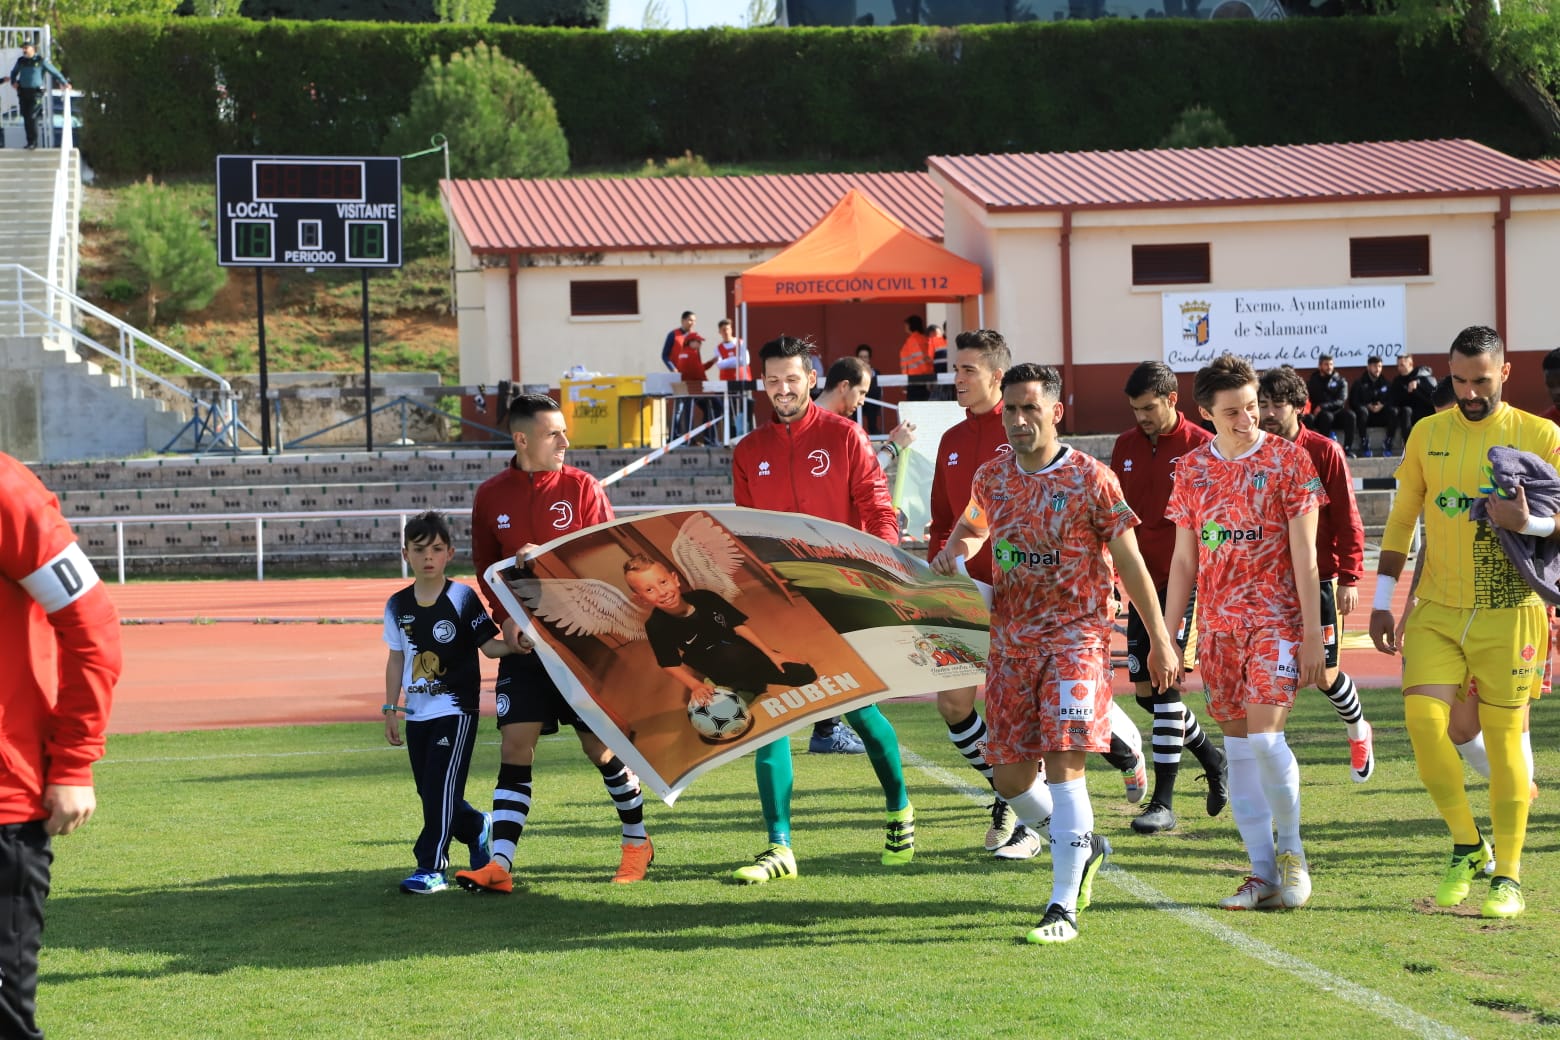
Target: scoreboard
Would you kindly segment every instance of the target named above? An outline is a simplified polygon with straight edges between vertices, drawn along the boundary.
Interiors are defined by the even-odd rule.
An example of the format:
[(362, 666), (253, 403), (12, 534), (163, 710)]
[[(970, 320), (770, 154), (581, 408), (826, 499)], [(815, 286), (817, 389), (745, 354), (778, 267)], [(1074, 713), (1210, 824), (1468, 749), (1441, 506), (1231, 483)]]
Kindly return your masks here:
[(284, 157), (219, 155), (217, 162), (218, 259), (220, 266), (255, 267), (333, 267), (396, 268), (401, 266), (401, 160), (396, 157)]

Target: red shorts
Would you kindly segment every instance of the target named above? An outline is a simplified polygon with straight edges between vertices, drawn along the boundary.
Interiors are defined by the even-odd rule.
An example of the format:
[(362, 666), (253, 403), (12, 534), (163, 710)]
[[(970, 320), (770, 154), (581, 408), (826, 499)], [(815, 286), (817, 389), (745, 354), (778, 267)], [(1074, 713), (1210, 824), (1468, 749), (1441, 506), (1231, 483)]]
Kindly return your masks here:
[(1298, 688), (1298, 654), (1302, 631), (1265, 628), (1204, 633), (1199, 644), (1199, 665), (1205, 685), (1209, 716), (1219, 723), (1245, 718), (1247, 703), (1292, 707)]
[(1110, 707), (1112, 702), (1110, 657), (1108, 647), (1084, 649), (1067, 649), (1051, 655), (1015, 658), (989, 657), (986, 682), (987, 762), (995, 765), (1037, 761), (1048, 751), (1108, 751), (1111, 743)]

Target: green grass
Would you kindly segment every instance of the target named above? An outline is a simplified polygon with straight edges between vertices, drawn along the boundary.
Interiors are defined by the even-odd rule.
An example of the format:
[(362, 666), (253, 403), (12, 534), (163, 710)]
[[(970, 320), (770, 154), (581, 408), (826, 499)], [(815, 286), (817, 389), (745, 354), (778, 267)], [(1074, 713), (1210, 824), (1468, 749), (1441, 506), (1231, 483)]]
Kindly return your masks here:
[[(906, 763), (918, 817), (918, 858), (906, 869), (880, 868), (881, 802), (864, 759), (798, 755), (795, 815), (800, 879), (743, 889), (721, 879), (763, 843), (750, 765), (745, 759), (700, 779), (675, 807), (647, 806), (658, 857), (647, 884), (607, 885), (617, 858), (616, 825), (598, 777), (570, 736), (545, 738), (538, 754), (535, 812), (520, 849), (519, 890), (508, 899), (449, 891), (427, 899), (399, 895), (418, 815), (404, 753), (385, 748), (377, 717), (356, 725), (114, 737), (98, 773), (101, 812), (83, 832), (59, 841), (42, 969), (41, 1020), (51, 1037), (631, 1037), (637, 1039), (734, 1037), (1261, 1037), (1542, 1036), (1560, 1022), (1560, 982), (1549, 966), (1560, 947), (1554, 713), (1535, 712), (1541, 783), (1549, 785), (1528, 832), (1527, 916), (1506, 924), (1415, 906), (1432, 891), (1448, 842), (1414, 773), (1395, 691), (1367, 693), (1381, 766), (1365, 787), (1349, 782), (1342, 728), (1321, 696), (1307, 693), (1289, 731), (1303, 766), (1305, 831), (1317, 894), (1303, 912), (1235, 915), (1210, 908), (1237, 886), (1245, 865), (1230, 817), (1207, 819), (1190, 757), (1181, 777), (1181, 830), (1153, 838), (1133, 834), (1117, 775), (1096, 761), (1089, 771), (1098, 828), (1116, 844), (1119, 870), (1102, 872), (1078, 942), (1049, 950), (1021, 944), (1049, 890), (1049, 860), (999, 864), (978, 848), (987, 821), (961, 783), (969, 780), (930, 704), (889, 705), (901, 742), (932, 769)], [(484, 805), (497, 763), (496, 735), (486, 719), (467, 794)], [(1382, 1014), (1348, 1002), (1317, 980), (1325, 970), (1401, 1007)]]

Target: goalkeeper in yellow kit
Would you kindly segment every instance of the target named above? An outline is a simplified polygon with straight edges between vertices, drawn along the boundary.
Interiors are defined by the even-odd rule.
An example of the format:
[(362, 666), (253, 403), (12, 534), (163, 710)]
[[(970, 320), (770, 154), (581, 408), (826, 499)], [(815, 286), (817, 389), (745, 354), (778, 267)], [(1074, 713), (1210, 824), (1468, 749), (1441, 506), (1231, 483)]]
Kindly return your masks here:
[[(1377, 649), (1390, 654), (1400, 650), (1390, 607), (1393, 588), (1403, 568), (1415, 521), (1423, 508), (1426, 536), (1417, 596), (1403, 633), (1405, 717), (1420, 777), (1451, 832), (1454, 849), (1435, 898), (1438, 906), (1457, 906), (1493, 855), (1495, 875), (1481, 910), (1485, 918), (1510, 918), (1523, 912), (1519, 867), (1528, 817), (1529, 770), (1521, 751), (1522, 709), (1538, 689), (1547, 655), (1548, 627), (1544, 605), (1505, 556), (1491, 523), (1538, 538), (1556, 538), (1554, 517), (1532, 517), (1520, 488), (1509, 499), (1495, 493), (1487, 456), (1490, 446), (1505, 445), (1535, 454), (1553, 466), (1560, 455), (1560, 426), (1501, 402), (1501, 390), (1510, 372), (1500, 337), (1488, 327), (1463, 329), (1450, 347), (1449, 366), (1458, 408), (1425, 418), (1414, 426), (1396, 474), (1398, 488), (1383, 540), (1370, 632)], [(1462, 763), (1446, 731), (1451, 705), (1470, 676), (1478, 682), (1480, 718), (1490, 762), (1490, 806), (1495, 852), (1475, 822), (1464, 787)], [(1476, 497), (1488, 496), (1490, 521), (1473, 522), (1467, 514)]]

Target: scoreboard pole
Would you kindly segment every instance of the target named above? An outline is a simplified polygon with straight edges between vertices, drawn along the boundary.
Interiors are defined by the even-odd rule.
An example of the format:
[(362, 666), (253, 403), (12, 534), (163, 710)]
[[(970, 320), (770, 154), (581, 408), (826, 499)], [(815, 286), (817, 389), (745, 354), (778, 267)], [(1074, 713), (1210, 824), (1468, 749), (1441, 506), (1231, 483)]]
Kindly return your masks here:
[(271, 455), (271, 404), (268, 393), (268, 370), (265, 325), (265, 314), (263, 284), (264, 269), (257, 266), (254, 270), (256, 284), (258, 331), (257, 342), (262, 454)]
[(361, 277), (361, 310), (363, 330), (364, 412), (366, 435), (366, 452), (373, 453), (373, 424), (370, 332), (369, 309), (369, 269), (364, 267), (360, 269)]

